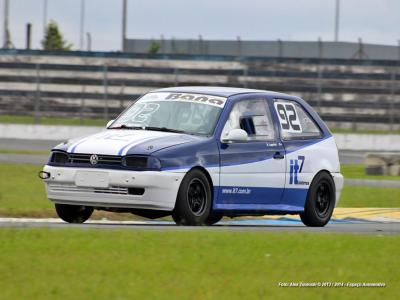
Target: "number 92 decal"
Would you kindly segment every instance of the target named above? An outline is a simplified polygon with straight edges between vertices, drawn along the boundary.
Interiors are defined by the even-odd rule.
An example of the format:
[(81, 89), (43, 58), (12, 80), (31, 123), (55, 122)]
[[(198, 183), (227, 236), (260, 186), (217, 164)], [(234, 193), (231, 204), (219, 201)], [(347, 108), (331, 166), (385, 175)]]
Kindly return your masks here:
[(280, 123), (282, 131), (289, 132), (299, 133), (303, 131), (302, 130), (301, 126), (295, 106), (296, 105), (286, 102), (275, 102), (274, 105), (279, 118)]

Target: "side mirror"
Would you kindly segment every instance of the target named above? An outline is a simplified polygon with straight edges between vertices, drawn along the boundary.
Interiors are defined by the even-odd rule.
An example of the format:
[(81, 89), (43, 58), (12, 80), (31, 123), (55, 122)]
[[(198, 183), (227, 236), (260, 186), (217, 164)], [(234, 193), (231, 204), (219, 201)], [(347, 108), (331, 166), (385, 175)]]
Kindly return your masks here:
[(116, 120), (111, 120), (107, 123), (106, 128), (107, 128)]
[(248, 140), (248, 136), (247, 132), (242, 129), (234, 129), (230, 131), (229, 131), (227, 135), (221, 139), (223, 143), (238, 142), (244, 142)]

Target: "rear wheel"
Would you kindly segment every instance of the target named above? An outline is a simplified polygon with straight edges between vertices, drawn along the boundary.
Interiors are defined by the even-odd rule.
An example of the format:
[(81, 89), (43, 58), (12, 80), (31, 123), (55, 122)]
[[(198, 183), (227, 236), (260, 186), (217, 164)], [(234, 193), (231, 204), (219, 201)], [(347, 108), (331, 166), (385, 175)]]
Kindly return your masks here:
[(210, 225), (214, 222), (208, 222), (210, 215), (212, 199), (211, 187), (206, 176), (202, 171), (196, 169), (189, 172), (184, 178), (179, 189), (176, 204), (172, 216), (177, 225), (189, 225), (193, 226), (200, 225)]
[(320, 172), (314, 179), (312, 183), (308, 192), (307, 199), (305, 206), (304, 212), (299, 214), (302, 221), (306, 226), (317, 227), (322, 227), (326, 225), (329, 221), (332, 215), (335, 204), (335, 186), (333, 181), (330, 175), (325, 172)]
[(58, 215), (63, 221), (70, 223), (83, 223), (90, 218), (94, 210), (94, 208), (93, 207), (83, 206), (73, 205), (59, 204), (55, 204), (55, 208)]

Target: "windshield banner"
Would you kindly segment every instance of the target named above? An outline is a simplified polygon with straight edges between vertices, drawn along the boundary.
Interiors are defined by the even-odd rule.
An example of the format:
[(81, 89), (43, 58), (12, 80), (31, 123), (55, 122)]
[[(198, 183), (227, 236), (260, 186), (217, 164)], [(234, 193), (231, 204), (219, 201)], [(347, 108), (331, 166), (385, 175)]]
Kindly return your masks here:
[(221, 97), (201, 94), (179, 93), (149, 93), (138, 101), (159, 101), (163, 100), (170, 101), (180, 101), (187, 102), (200, 103), (214, 106), (222, 108), (224, 107), (226, 101), (226, 97)]

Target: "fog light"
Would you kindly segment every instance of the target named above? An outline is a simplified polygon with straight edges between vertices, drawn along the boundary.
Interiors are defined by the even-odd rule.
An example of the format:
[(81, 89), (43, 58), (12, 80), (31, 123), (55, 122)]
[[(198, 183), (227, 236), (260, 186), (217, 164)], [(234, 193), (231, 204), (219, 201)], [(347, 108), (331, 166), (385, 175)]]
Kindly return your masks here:
[(49, 172), (41, 171), (38, 173), (39, 178), (44, 179), (42, 180), (49, 179), (51, 175)]

